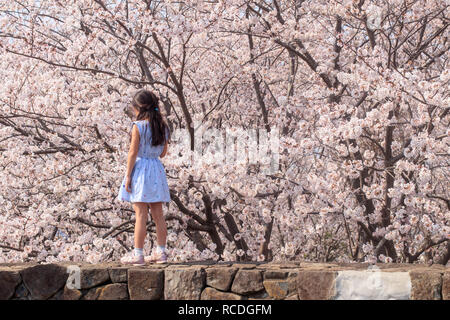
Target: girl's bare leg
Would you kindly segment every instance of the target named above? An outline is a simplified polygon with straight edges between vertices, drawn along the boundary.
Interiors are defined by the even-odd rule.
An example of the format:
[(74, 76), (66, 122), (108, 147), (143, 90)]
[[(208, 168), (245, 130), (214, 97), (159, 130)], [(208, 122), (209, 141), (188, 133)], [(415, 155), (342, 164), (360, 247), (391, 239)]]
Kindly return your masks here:
[(146, 230), (146, 226), (148, 218), (148, 204), (143, 202), (137, 202), (132, 204), (134, 211), (135, 209), (136, 217), (134, 235), (134, 240), (135, 248), (143, 248), (145, 239), (147, 233)]
[(161, 246), (165, 246), (166, 244), (167, 230), (166, 223), (165, 219), (163, 215), (162, 205), (162, 201), (157, 203), (150, 203), (151, 214), (153, 219), (155, 223), (157, 236), (157, 244)]

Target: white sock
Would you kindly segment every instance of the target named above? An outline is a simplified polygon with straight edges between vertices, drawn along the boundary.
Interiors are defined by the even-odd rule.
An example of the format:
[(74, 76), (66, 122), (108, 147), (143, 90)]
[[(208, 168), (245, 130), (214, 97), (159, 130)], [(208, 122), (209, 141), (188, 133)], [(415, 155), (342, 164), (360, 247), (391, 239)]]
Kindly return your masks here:
[(158, 244), (157, 249), (159, 252), (164, 252), (165, 250), (165, 246), (161, 246), (159, 245)]
[(143, 254), (143, 248), (135, 248), (134, 251), (134, 255), (137, 256), (142, 256)]

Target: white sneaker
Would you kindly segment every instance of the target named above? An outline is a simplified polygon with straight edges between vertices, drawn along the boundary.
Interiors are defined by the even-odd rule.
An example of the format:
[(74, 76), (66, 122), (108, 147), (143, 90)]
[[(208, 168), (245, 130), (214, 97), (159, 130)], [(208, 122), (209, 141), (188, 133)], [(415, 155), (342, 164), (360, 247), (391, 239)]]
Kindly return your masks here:
[(167, 263), (167, 260), (168, 256), (166, 251), (160, 252), (159, 250), (155, 250), (150, 256), (146, 256), (144, 257), (144, 261), (147, 263), (153, 263), (155, 262), (159, 264), (163, 263)]
[(128, 264), (137, 266), (141, 266), (145, 265), (144, 255), (143, 257), (143, 255), (137, 256), (136, 257), (133, 253), (132, 255), (127, 255), (123, 256), (120, 260), (122, 264)]

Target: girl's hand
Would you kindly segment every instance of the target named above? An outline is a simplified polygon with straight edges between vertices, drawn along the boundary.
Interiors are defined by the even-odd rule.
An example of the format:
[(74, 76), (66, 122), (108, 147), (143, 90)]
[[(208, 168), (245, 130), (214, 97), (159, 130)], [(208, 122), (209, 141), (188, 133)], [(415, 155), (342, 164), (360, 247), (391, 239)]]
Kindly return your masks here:
[(131, 177), (127, 177), (125, 187), (126, 185), (126, 191), (130, 193), (131, 193)]

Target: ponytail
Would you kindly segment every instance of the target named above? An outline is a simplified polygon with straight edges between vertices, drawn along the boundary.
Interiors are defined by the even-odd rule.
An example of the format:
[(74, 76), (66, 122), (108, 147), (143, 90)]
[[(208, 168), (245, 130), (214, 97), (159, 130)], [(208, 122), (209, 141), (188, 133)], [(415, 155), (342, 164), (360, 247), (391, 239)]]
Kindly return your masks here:
[(168, 134), (168, 138), (170, 138), (170, 132), (168, 126), (161, 116), (159, 105), (159, 98), (152, 92), (144, 89), (140, 89), (134, 96), (132, 100), (132, 104), (139, 112), (137, 116), (136, 120), (142, 120), (148, 117), (149, 125), (151, 129), (151, 146), (157, 146), (165, 143), (166, 137), (166, 131)]

